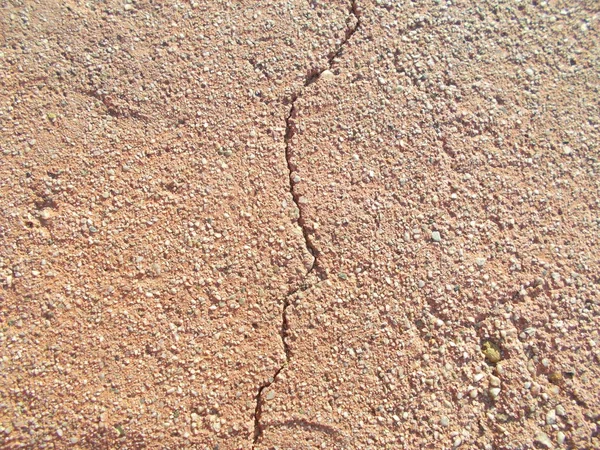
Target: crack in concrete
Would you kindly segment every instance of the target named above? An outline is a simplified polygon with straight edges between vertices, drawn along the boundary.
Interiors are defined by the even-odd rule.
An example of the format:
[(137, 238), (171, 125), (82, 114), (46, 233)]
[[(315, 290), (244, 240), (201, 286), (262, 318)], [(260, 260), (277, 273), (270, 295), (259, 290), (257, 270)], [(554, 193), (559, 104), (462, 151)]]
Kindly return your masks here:
[(297, 193), (296, 188), (297, 183), (294, 179), (295, 168), (292, 163), (291, 144), (291, 140), (296, 132), (296, 127), (294, 121), (297, 112), (295, 103), (301, 94), (296, 93), (292, 96), (290, 112), (286, 118), (286, 130), (284, 138), (285, 142), (285, 156), (288, 170), (289, 184), (289, 191), (298, 210), (298, 214), (297, 223), (301, 230), (304, 238), (306, 248), (311, 255), (313, 259), (312, 263), (305, 276), (305, 280), (314, 270), (321, 280), (326, 278), (326, 273), (319, 263), (319, 259), (320, 252), (314, 244), (310, 236), (309, 229), (301, 203), (301, 196)]
[(321, 266), (319, 260), (320, 252), (311, 239), (303, 208), (301, 204), (301, 198), (296, 189), (297, 181), (294, 180), (294, 169), (291, 152), (291, 141), (297, 130), (294, 120), (297, 115), (296, 101), (301, 97), (306, 87), (318, 80), (324, 71), (332, 69), (336, 59), (340, 56), (346, 45), (361, 25), (360, 16), (356, 0), (351, 0), (349, 18), (354, 17), (356, 24), (347, 27), (345, 37), (336, 50), (328, 59), (327, 64), (324, 68), (314, 71), (307, 76), (303, 87), (292, 95), (290, 100), (291, 106), (288, 114), (285, 119), (286, 128), (284, 137), (285, 147), (285, 157), (288, 169), (289, 191), (298, 210), (297, 224), (301, 229), (307, 251), (312, 255), (313, 261), (311, 266), (306, 273), (300, 285), (289, 292), (283, 299), (282, 312), (282, 322), (280, 332), (286, 358), (285, 362), (278, 368), (270, 379), (259, 387), (256, 397), (256, 403), (254, 417), (253, 447), (258, 444), (265, 428), (261, 421), (264, 403), (263, 392), (275, 382), (282, 371), (291, 362), (292, 352), (286, 340), (289, 334), (289, 323), (287, 313), (291, 297), (299, 291), (305, 291), (314, 286), (307, 284), (308, 277), (314, 272), (319, 277), (319, 282), (325, 280), (327, 276), (325, 269)]

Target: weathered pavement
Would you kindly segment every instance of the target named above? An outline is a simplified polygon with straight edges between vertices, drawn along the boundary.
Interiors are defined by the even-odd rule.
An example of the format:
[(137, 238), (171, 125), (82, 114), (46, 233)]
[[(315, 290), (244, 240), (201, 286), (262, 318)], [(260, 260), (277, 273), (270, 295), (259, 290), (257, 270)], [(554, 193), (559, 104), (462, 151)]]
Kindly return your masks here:
[[(236, 448), (463, 448), (597, 447), (599, 414), (598, 323), (598, 9), (593, 1), (574, 5), (514, 2), (399, 3), (378, 1), (295, 1), (262, 3), (193, 2), (171, 5), (140, 2), (10, 4), (2, 8), (0, 196), (4, 213), (0, 221), (2, 334), (0, 440), (5, 447)], [(501, 362), (491, 363), (481, 350), (486, 340), (500, 346)]]

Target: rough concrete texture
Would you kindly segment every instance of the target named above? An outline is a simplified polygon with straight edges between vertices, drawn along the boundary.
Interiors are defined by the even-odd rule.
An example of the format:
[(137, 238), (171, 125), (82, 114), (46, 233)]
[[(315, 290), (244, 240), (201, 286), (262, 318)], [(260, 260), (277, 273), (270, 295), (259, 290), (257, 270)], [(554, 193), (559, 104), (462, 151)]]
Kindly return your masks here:
[(0, 445), (4, 448), (211, 448), (227, 449), (358, 448), (481, 448), (485, 449), (598, 448), (600, 411), (599, 174), (600, 9), (596, 2), (457, 1), (397, 2), (379, 0), (254, 2), (42, 2), (2, 3), (0, 11), (0, 202), (0, 275)]

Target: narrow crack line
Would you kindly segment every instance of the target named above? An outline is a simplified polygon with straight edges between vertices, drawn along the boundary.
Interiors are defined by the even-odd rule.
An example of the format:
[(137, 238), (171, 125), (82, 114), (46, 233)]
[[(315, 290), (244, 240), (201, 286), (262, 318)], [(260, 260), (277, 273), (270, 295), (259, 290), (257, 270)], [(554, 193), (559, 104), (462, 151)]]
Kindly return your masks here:
[(305, 279), (314, 271), (321, 281), (327, 278), (326, 272), (320, 264), (319, 259), (320, 253), (318, 249), (314, 244), (310, 236), (309, 229), (300, 200), (300, 196), (296, 191), (296, 181), (294, 181), (294, 167), (292, 162), (291, 145), (291, 140), (297, 130), (294, 120), (297, 114), (296, 102), (302, 95), (306, 87), (318, 80), (324, 71), (332, 68), (336, 60), (342, 53), (345, 46), (356, 32), (361, 25), (360, 16), (356, 0), (352, 0), (350, 7), (350, 17), (354, 17), (356, 21), (354, 26), (347, 28), (344, 39), (336, 50), (328, 59), (326, 67), (317, 70), (308, 75), (305, 81), (304, 86), (300, 91), (293, 94), (291, 98), (291, 105), (290, 110), (286, 118), (286, 129), (284, 137), (285, 147), (285, 156), (288, 168), (289, 184), (289, 190), (297, 207), (299, 216), (297, 222), (302, 231), (305, 242), (305, 246), (313, 258), (313, 262), (305, 276)]
[(294, 179), (295, 168), (292, 162), (291, 141), (297, 130), (294, 121), (297, 112), (295, 104), (300, 94), (296, 94), (292, 97), (290, 111), (286, 118), (286, 129), (284, 137), (285, 145), (285, 157), (288, 169), (289, 191), (297, 208), (298, 212), (297, 224), (301, 229), (307, 250), (312, 255), (313, 261), (310, 267), (304, 277), (305, 280), (314, 270), (321, 280), (326, 278), (326, 273), (319, 264), (319, 259), (320, 252), (314, 244), (310, 236), (309, 229), (301, 203), (301, 197), (296, 188), (297, 183)]
[(282, 308), (282, 321), (280, 331), (280, 337), (284, 347), (285, 356), (286, 360), (276, 371), (270, 380), (260, 386), (256, 398), (256, 405), (254, 415), (254, 427), (253, 444), (257, 444), (262, 434), (264, 428), (261, 423), (262, 412), (263, 404), (264, 404), (263, 391), (274, 383), (281, 372), (288, 365), (291, 360), (292, 356), (291, 350), (286, 340), (289, 333), (289, 324), (287, 314), (287, 310), (290, 305), (290, 297), (300, 290), (302, 288), (298, 288), (293, 290), (284, 297)]
[(275, 372), (273, 376), (259, 387), (256, 397), (256, 404), (254, 414), (253, 449), (258, 444), (265, 428), (261, 421), (265, 399), (262, 394), (276, 381), (280, 373), (290, 364), (293, 355), (287, 340), (289, 333), (288, 307), (291, 303), (291, 297), (300, 291), (304, 291), (312, 287), (306, 284), (310, 274), (315, 272), (319, 279), (317, 284), (326, 279), (327, 275), (319, 260), (320, 252), (311, 239), (309, 229), (301, 203), (301, 198), (296, 189), (297, 182), (294, 175), (295, 170), (292, 160), (291, 141), (297, 130), (294, 120), (297, 114), (296, 101), (304, 94), (304, 89), (317, 80), (324, 71), (332, 68), (336, 60), (342, 53), (346, 45), (361, 25), (360, 16), (356, 0), (351, 0), (349, 19), (354, 16), (355, 24), (347, 28), (345, 37), (336, 50), (328, 59), (326, 66), (309, 74), (306, 78), (304, 85), (300, 90), (292, 95), (290, 101), (291, 105), (289, 112), (285, 118), (285, 132), (284, 136), (285, 152), (285, 158), (288, 170), (289, 191), (298, 210), (297, 223), (303, 234), (306, 249), (313, 257), (312, 265), (307, 271), (298, 287), (292, 289), (283, 299), (280, 334), (286, 360)]

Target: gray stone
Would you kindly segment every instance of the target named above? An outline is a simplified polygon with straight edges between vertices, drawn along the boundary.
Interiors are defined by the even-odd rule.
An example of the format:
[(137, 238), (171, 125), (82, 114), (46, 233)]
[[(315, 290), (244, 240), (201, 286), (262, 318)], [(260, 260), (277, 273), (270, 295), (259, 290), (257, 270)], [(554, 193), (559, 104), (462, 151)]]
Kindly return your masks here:
[(552, 409), (548, 411), (546, 415), (546, 422), (548, 425), (552, 425), (556, 423), (556, 411), (553, 409)]

